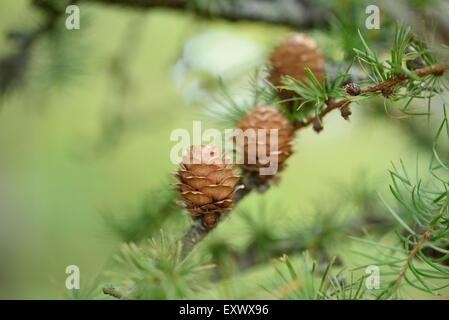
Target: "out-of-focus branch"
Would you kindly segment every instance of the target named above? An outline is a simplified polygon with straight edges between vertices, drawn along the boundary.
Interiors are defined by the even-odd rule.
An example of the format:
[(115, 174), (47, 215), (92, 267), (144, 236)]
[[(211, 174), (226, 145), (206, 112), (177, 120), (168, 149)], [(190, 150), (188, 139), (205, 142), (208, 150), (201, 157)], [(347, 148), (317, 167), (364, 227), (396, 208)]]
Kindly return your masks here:
[(117, 5), (135, 8), (165, 8), (179, 10), (189, 10), (198, 15), (204, 17), (217, 17), (232, 21), (246, 20), (251, 21), (257, 21), (284, 25), (296, 28), (308, 28), (326, 23), (328, 14), (311, 1), (307, 0), (281, 0), (277, 1), (267, 0), (232, 0), (210, 1), (210, 5), (198, 5), (197, 1), (181, 0), (81, 0), (84, 2), (94, 2), (104, 4)]
[(143, 22), (143, 15), (137, 18), (133, 17), (126, 25), (124, 35), (121, 40), (121, 44), (112, 58), (109, 68), (110, 76), (109, 84), (110, 88), (105, 98), (105, 109), (102, 127), (98, 142), (96, 146), (99, 152), (106, 152), (119, 143), (126, 129), (129, 129), (131, 121), (137, 121), (136, 116), (131, 116), (136, 112), (132, 109), (136, 103), (133, 98), (136, 94), (136, 87), (135, 82), (129, 69), (129, 65), (137, 51), (138, 46), (142, 43), (142, 38), (144, 33)]
[(447, 15), (448, 7), (444, 0), (435, 0), (422, 7), (414, 8), (409, 1), (399, 0), (395, 1), (381, 0), (380, 5), (386, 12), (397, 20), (413, 27), (414, 31), (424, 37), (429, 37), (434, 34), (439, 41), (449, 44), (449, 22)]
[[(339, 224), (331, 223), (327, 226), (320, 225), (313, 225), (303, 231), (296, 237), (284, 240), (272, 241), (270, 248), (264, 248), (263, 252), (253, 245), (248, 246), (243, 252), (231, 251), (225, 258), (234, 262), (240, 272), (266, 262), (272, 259), (277, 258), (285, 254), (289, 255), (299, 253), (308, 250), (314, 252), (325, 261), (328, 262), (328, 253), (325, 251), (329, 243), (338, 241), (338, 238), (345, 237), (346, 235), (357, 236), (366, 232), (383, 234), (391, 230), (394, 225), (392, 220), (372, 212), (365, 212), (362, 216), (354, 218)], [(213, 275), (213, 280), (222, 278), (224, 276), (217, 273)]]
[(105, 5), (113, 5), (140, 9), (163, 8), (186, 11), (190, 11), (199, 16), (208, 18), (217, 17), (232, 21), (246, 20), (263, 22), (284, 25), (304, 29), (326, 24), (328, 14), (309, 0), (281, 0), (277, 1), (261, 0), (226, 0), (205, 2), (184, 0), (69, 0), (64, 2), (53, 0), (31, 0), (32, 4), (43, 12), (45, 19), (36, 29), (15, 31), (10, 34), (10, 39), (15, 42), (17, 47), (15, 51), (0, 59), (0, 94), (4, 93), (18, 84), (22, 80), (27, 68), (33, 45), (40, 38), (54, 29), (58, 22), (58, 18), (64, 14), (66, 5), (77, 3), (95, 3)]
[(33, 44), (46, 34), (52, 31), (56, 27), (58, 19), (64, 12), (64, 10), (58, 6), (56, 6), (51, 2), (43, 0), (33, 0), (33, 4), (42, 11), (45, 16), (44, 21), (36, 28), (32, 30), (22, 30), (10, 32), (8, 35), (9, 39), (16, 44), (16, 50), (12, 53), (0, 58), (0, 94), (3, 94), (18, 84), (22, 80), (29, 62)]

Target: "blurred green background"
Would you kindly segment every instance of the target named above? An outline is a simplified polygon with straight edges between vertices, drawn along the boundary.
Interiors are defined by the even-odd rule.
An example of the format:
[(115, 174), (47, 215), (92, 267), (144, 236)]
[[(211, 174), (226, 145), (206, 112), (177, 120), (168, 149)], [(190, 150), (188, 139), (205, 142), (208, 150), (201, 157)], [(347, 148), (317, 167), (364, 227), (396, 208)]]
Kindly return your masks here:
[[(254, 70), (265, 62), (274, 44), (289, 32), (288, 28), (260, 23), (199, 20), (190, 14), (156, 9), (146, 11), (82, 4), (81, 9), (81, 29), (72, 31), (61, 29), (54, 39), (44, 39), (37, 43), (24, 84), (17, 90), (1, 98), (0, 111), (0, 298), (65, 298), (65, 267), (74, 264), (80, 266), (82, 282), (101, 272), (120, 242), (106, 226), (103, 215), (111, 212), (120, 217), (133, 214), (141, 201), (152, 188), (171, 182), (166, 176), (176, 167), (169, 161), (170, 150), (174, 143), (169, 138), (171, 131), (178, 128), (192, 129), (192, 120), (205, 119), (202, 114), (206, 103), (215, 107), (206, 94), (217, 89), (217, 77), (222, 77), (236, 96), (243, 95)], [(369, 183), (374, 190), (387, 194), (389, 162), (401, 159), (414, 163), (419, 148), (394, 118), (376, 117), (372, 109), (383, 108), (382, 104), (370, 104), (362, 107), (354, 106), (351, 121), (346, 123), (336, 112), (325, 119), (325, 131), (317, 135), (311, 130), (303, 130), (296, 139), (295, 154), (288, 162), (288, 168), (282, 175), (282, 183), (263, 195), (252, 195), (238, 205), (256, 215), (261, 203), (267, 206), (267, 216), (282, 226), (307, 224), (321, 207), (332, 209), (333, 204), (342, 200), (342, 185)], [(40, 17), (26, 0), (0, 1), (0, 35), (11, 29), (38, 24)], [(245, 226), (237, 211), (227, 222), (220, 226), (208, 240), (226, 238), (237, 244), (245, 242)], [(313, 34), (327, 55), (339, 60), (343, 54), (326, 33), (314, 30)], [(234, 288), (234, 295), (243, 298), (265, 297), (255, 280), (243, 288)], [(174, 234), (180, 236), (189, 223), (185, 216), (175, 221)], [(3, 37), (0, 41), (0, 55), (12, 51), (10, 42)], [(255, 278), (264, 279), (264, 272), (249, 271)], [(203, 126), (214, 126), (211, 121)]]

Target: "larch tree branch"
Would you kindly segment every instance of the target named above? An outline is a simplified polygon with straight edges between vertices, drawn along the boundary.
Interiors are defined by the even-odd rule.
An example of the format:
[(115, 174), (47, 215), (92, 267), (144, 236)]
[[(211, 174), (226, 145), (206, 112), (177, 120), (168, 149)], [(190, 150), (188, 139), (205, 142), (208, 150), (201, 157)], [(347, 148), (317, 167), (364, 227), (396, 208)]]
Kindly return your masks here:
[(24, 76), (31, 56), (33, 45), (46, 34), (55, 29), (58, 19), (65, 11), (49, 2), (38, 0), (34, 0), (33, 4), (44, 13), (45, 17), (43, 22), (35, 28), (30, 30), (17, 30), (8, 33), (8, 37), (16, 46), (16, 50), (0, 59), (0, 94), (3, 94), (18, 84)]
[[(200, 223), (193, 223), (182, 239), (183, 247), (183, 252), (187, 254), (217, 226), (219, 222), (211, 228), (206, 227)], [(349, 97), (337, 100), (333, 98), (329, 99), (325, 108), (316, 116), (310, 117), (305, 120), (297, 121), (295, 125), (295, 129), (298, 130), (315, 123), (319, 119), (321, 119), (333, 110), (340, 109), (349, 106), (351, 100)], [(396, 85), (409, 79), (409, 76), (402, 74), (393, 76), (389, 79), (383, 82), (378, 83), (365, 88), (361, 88), (357, 95), (369, 94), (370, 93), (381, 92), (385, 94), (393, 89)], [(423, 77), (429, 75), (441, 75), (449, 69), (449, 64), (438, 64), (414, 70), (414, 74), (418, 77)], [(250, 194), (252, 190), (249, 186), (245, 186), (245, 188), (239, 190), (235, 193), (233, 201), (234, 206), (249, 194)]]
[(18, 84), (24, 77), (32, 52), (33, 44), (56, 28), (59, 18), (64, 15), (66, 6), (70, 4), (80, 4), (87, 3), (126, 7), (137, 9), (147, 9), (162, 8), (187, 12), (191, 12), (199, 17), (210, 18), (216, 17), (231, 21), (239, 21), (243, 20), (263, 22), (305, 29), (327, 24), (329, 13), (319, 7), (309, 0), (282, 0), (278, 1), (256, 0), (225, 0), (215, 3), (214, 7), (200, 6), (196, 1), (186, 0), (69, 0), (65, 1), (51, 0), (29, 0), (35, 7), (42, 11), (45, 16), (43, 24), (32, 30), (19, 30), (10, 33), (9, 38), (17, 44), (17, 51), (0, 58), (0, 94), (6, 92)]
[[(211, 227), (207, 227), (202, 224), (201, 221), (193, 221), (190, 227), (186, 232), (181, 240), (183, 245), (182, 249), (184, 254), (186, 255), (217, 226), (221, 221), (220, 219), (216, 224)], [(244, 188), (238, 189), (235, 193), (233, 199), (233, 205), (235, 205), (249, 194), (251, 193), (252, 189), (251, 187), (244, 185), (243, 180), (242, 178), (239, 183), (239, 184), (244, 186)], [(226, 219), (226, 216), (223, 217)]]
[[(313, 116), (306, 119), (297, 121), (295, 125), (296, 131), (315, 123), (332, 111), (336, 109), (341, 109), (347, 106), (351, 103), (351, 99), (347, 98), (339, 99), (331, 98), (326, 102), (326, 106), (317, 116)], [(382, 92), (383, 95), (387, 96), (396, 85), (410, 79), (408, 75), (403, 74), (394, 76), (387, 80), (365, 88), (360, 88), (360, 91), (353, 94), (358, 96), (361, 95), (378, 92)], [(438, 64), (414, 70), (414, 74), (418, 77), (422, 77), (430, 75), (441, 75), (449, 69), (449, 63)]]
[(431, 238), (432, 234), (440, 220), (443, 218), (444, 210), (448, 203), (448, 200), (446, 196), (445, 205), (441, 209), (425, 231), (421, 233), (417, 241), (413, 246), (405, 262), (400, 271), (398, 276), (395, 280), (392, 289), (391, 294), (395, 293), (399, 288), (401, 283), (414, 260), (419, 253), (422, 249), (424, 244)]
[[(328, 253), (326, 249), (328, 243), (335, 241), (339, 241), (339, 237), (344, 237), (349, 234), (353, 236), (363, 235), (368, 230), (372, 233), (380, 234), (390, 229), (394, 226), (392, 220), (379, 215), (375, 212), (367, 211), (362, 213), (360, 217), (352, 218), (342, 223), (334, 223), (331, 221), (324, 229), (322, 225), (313, 225), (300, 231), (301, 233), (286, 239), (278, 239), (273, 241), (272, 245), (268, 248), (264, 248), (263, 252), (251, 245), (241, 252), (231, 249), (225, 260), (233, 261), (239, 271), (244, 271), (260, 264), (279, 257), (286, 253), (288, 255), (302, 252), (309, 250), (317, 253), (324, 263), (328, 261)], [(217, 272), (213, 274), (213, 280), (221, 280), (227, 276)]]
[(263, 22), (288, 26), (295, 28), (310, 28), (327, 23), (328, 12), (314, 4), (313, 1), (305, 0), (282, 0), (278, 1), (264, 0), (225, 0), (217, 1), (209, 7), (196, 5), (196, 1), (182, 0), (82, 0), (82, 2), (89, 3), (97, 3), (115, 5), (133, 8), (141, 8), (145, 9), (156, 8), (164, 8), (184, 11), (189, 10), (195, 14), (202, 17), (216, 17), (231, 21), (238, 21), (242, 20)]

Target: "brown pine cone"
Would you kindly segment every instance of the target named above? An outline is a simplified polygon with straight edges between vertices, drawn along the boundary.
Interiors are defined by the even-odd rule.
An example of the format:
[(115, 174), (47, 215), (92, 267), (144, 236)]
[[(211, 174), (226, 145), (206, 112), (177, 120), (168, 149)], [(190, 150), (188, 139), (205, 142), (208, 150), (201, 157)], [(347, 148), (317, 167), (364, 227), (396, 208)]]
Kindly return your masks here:
[(193, 146), (186, 152), (178, 169), (174, 174), (178, 181), (177, 188), (183, 199), (177, 202), (186, 207), (191, 216), (201, 218), (203, 223), (207, 227), (213, 227), (223, 213), (231, 209), (232, 205), (232, 198), (235, 191), (239, 188), (237, 185), (240, 177), (234, 173), (234, 166), (221, 152), (217, 146), (213, 145), (200, 145)]
[[(324, 77), (324, 58), (317, 44), (314, 40), (303, 34), (299, 33), (295, 33), (290, 35), (277, 46), (272, 53), (270, 58), (271, 66), (269, 80), (274, 86), (282, 86), (281, 77), (288, 75), (298, 80), (305, 81), (307, 77), (304, 71), (306, 67), (310, 68), (318, 80), (322, 81)], [(279, 93), (280, 99), (287, 99), (294, 96), (294, 92), (283, 89)]]
[[(245, 179), (245, 184), (249, 184), (250, 187), (255, 187), (259, 190), (263, 190), (269, 181), (273, 179), (276, 173), (284, 169), (286, 160), (292, 153), (292, 142), (294, 135), (294, 129), (292, 125), (279, 109), (274, 106), (258, 105), (245, 114), (243, 118), (237, 123), (237, 127), (243, 131), (236, 137), (238, 150), (243, 157), (242, 174)], [(264, 163), (264, 160), (276, 161), (277, 171), (271, 174), (261, 174), (261, 169), (270, 167), (274, 163)], [(273, 150), (270, 150), (270, 129), (277, 129), (278, 137), (277, 146), (273, 146)], [(265, 155), (266, 159), (259, 159), (259, 148), (263, 143), (265, 146)], [(254, 135), (247, 134), (249, 129), (253, 129)], [(268, 129), (264, 132), (258, 131), (258, 129)], [(277, 160), (272, 158), (277, 154)], [(264, 150), (261, 150), (262, 155)]]

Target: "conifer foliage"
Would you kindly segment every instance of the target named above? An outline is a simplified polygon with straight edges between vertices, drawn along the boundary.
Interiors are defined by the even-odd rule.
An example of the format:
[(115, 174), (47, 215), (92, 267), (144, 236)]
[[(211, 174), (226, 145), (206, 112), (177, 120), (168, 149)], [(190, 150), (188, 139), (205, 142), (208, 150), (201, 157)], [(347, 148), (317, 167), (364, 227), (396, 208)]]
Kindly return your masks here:
[[(176, 175), (180, 182), (178, 190), (184, 204), (194, 220), (181, 242), (184, 257), (195, 253), (194, 249), (218, 223), (227, 223), (216, 215), (226, 211), (228, 216), (237, 210), (238, 202), (252, 192), (265, 192), (269, 187), (277, 188), (270, 182), (279, 180), (279, 171), (288, 174), (285, 162), (292, 153), (292, 145), (296, 132), (310, 125), (317, 132), (324, 130), (324, 116), (337, 109), (346, 121), (351, 115), (350, 105), (355, 104), (362, 108), (366, 101), (377, 97), (389, 101), (400, 101), (402, 105), (398, 111), (408, 115), (415, 115), (409, 108), (413, 100), (422, 99), (429, 103), (437, 98), (443, 112), (442, 122), (431, 147), (432, 158), (429, 166), (430, 180), (418, 175), (416, 181), (412, 181), (402, 161), (400, 168), (394, 166), (391, 172), (392, 182), (390, 189), (397, 206), (385, 202), (383, 210), (391, 212), (392, 218), (382, 217), (383, 235), (376, 240), (361, 236), (353, 229), (347, 229), (354, 242), (374, 248), (373, 254), (357, 250), (354, 252), (369, 261), (364, 265), (342, 266), (338, 259), (329, 257), (325, 243), (315, 254), (316, 262), (306, 251), (300, 270), (286, 254), (295, 254), (288, 246), (272, 247), (276, 241), (270, 227), (244, 253), (237, 253), (226, 246), (216, 247), (212, 250), (221, 250), (221, 255), (213, 257), (219, 269), (234, 260), (234, 265), (258, 263), (265, 260), (253, 250), (259, 245), (272, 248), (274, 256), (282, 256), (277, 271), (281, 278), (264, 287), (269, 297), (301, 299), (371, 299), (400, 298), (403, 286), (415, 288), (436, 296), (449, 285), (448, 252), (449, 218), (447, 164), (439, 155), (438, 140), (449, 138), (444, 95), (447, 91), (446, 72), (449, 66), (446, 62), (437, 60), (423, 43), (416, 40), (408, 27), (398, 26), (395, 33), (389, 58), (382, 60), (359, 32), (360, 49), (354, 49), (355, 60), (367, 76), (361, 83), (352, 82), (347, 68), (332, 77), (323, 71), (323, 58), (315, 42), (303, 35), (293, 35), (282, 41), (273, 52), (271, 59), (271, 72), (266, 80), (253, 89), (257, 92), (272, 92), (265, 101), (271, 101), (270, 105), (256, 104), (251, 107), (241, 106), (240, 110), (246, 110), (234, 124), (241, 130), (262, 128), (275, 129), (279, 132), (278, 150), (270, 149), (268, 140), (257, 136), (241, 146), (245, 160), (240, 166), (241, 178), (228, 166), (223, 166), (221, 152), (212, 146), (192, 146), (191, 150), (213, 150), (214, 157), (205, 157), (206, 162), (193, 165), (182, 164)], [(257, 161), (251, 165), (246, 162), (251, 144), (259, 149), (262, 142), (270, 152), (277, 152), (279, 169), (275, 175), (260, 176), (261, 164)], [(371, 290), (366, 289), (367, 275), (360, 271), (372, 265), (383, 269), (384, 278), (381, 286)], [(340, 225), (332, 232), (345, 233), (345, 228)], [(397, 242), (388, 238), (391, 231), (397, 235)], [(229, 114), (230, 120), (236, 119), (232, 109)], [(322, 241), (323, 233), (314, 241)], [(302, 250), (312, 250), (307, 244)], [(211, 278), (222, 277), (223, 272)], [(242, 189), (236, 189), (237, 184), (241, 184)]]
[[(254, 99), (242, 101), (223, 79), (208, 80), (206, 85), (217, 82), (223, 97), (218, 101), (223, 112), (203, 112), (210, 123), (224, 123), (236, 130), (234, 150), (225, 150), (214, 144), (199, 143), (190, 146), (170, 177), (149, 193), (134, 215), (104, 214), (105, 223), (123, 244), (106, 264), (105, 269), (82, 291), (74, 292), (73, 298), (154, 299), (237, 298), (314, 299), (397, 299), (413, 297), (447, 298), (449, 294), (449, 122), (447, 99), (449, 95), (449, 49), (443, 23), (433, 31), (434, 42), (410, 21), (394, 24), (395, 13), (384, 20), (381, 30), (366, 33), (359, 21), (364, 12), (358, 5), (360, 13), (344, 12), (341, 6), (301, 0), (285, 1), (284, 7), (274, 10), (270, 1), (252, 0), (189, 1), (115, 0), (70, 1), (34, 0), (33, 4), (42, 15), (42, 24), (19, 35), (14, 52), (0, 61), (0, 78), (0, 95), (5, 95), (20, 87), (36, 43), (47, 36), (51, 39), (63, 17), (65, 5), (74, 3), (98, 6), (129, 7), (147, 11), (157, 7), (184, 12), (206, 23), (214, 23), (217, 17), (231, 24), (241, 20), (283, 25), (278, 41), (267, 48), (268, 56), (248, 85)], [(337, 186), (333, 192), (337, 199), (329, 208), (324, 206), (331, 200), (317, 196), (314, 219), (291, 220), (280, 205), (268, 202), (276, 191), (285, 196), (281, 189), (284, 177), (290, 180), (301, 179), (289, 170), (305, 139), (311, 139), (323, 131), (332, 132), (329, 114), (339, 114), (343, 124), (374, 118), (376, 111), (387, 121), (397, 121), (399, 130), (404, 130), (412, 142), (420, 141), (420, 153), (415, 164), (391, 158), (389, 193), (377, 192), (365, 182), (366, 174), (362, 173), (359, 181), (345, 188)], [(412, 118), (427, 124), (426, 133), (431, 132), (432, 139), (424, 139), (416, 127), (406, 130), (402, 122)], [(258, 295), (248, 297), (232, 287), (236, 284), (257, 281)], [(256, 269), (265, 271), (266, 276), (253, 279), (247, 274)], [(381, 279), (373, 282), (366, 270), (378, 270)], [(251, 198), (261, 206), (256, 210), (242, 202)], [(276, 170), (267, 174), (262, 172), (271, 165), (265, 159), (273, 159)], [(231, 232), (219, 232), (232, 220), (236, 228)], [(276, 144), (269, 138), (272, 132), (276, 133)], [(332, 159), (327, 159), (326, 164), (334, 170)], [(383, 146), (372, 146), (373, 153), (377, 152)], [(119, 116), (113, 123), (123, 124)], [(216, 96), (204, 98), (209, 103)], [(303, 195), (290, 192), (299, 199)], [(333, 55), (343, 51), (338, 59)], [(308, 129), (312, 135), (302, 134)]]

